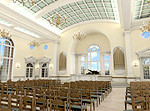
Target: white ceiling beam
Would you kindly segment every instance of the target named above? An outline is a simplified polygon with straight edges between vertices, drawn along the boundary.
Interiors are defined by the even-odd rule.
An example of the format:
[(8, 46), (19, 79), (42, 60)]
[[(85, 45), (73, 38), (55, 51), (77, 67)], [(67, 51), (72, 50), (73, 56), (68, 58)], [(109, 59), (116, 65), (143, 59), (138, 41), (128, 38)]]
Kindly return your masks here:
[[(58, 1), (55, 1), (55, 2), (45, 7), (33, 15), (35, 19), (36, 18), (37, 19), (44, 15), (45, 15), (49, 12), (57, 8), (58, 6)], [(80, 1), (82, 0), (59, 0), (59, 7), (69, 4), (75, 2)]]
[(125, 30), (130, 30), (131, 25), (132, 21), (132, 8), (135, 8), (133, 7), (134, 3), (133, 5), (134, 0), (118, 0), (118, 7), (120, 18), (121, 25), (124, 29)]
[(35, 22), (16, 12), (13, 10), (12, 10), (9, 8), (0, 3), (0, 18), (1, 18), (8, 21), (9, 22), (13, 24), (13, 27), (21, 27), (25, 29), (33, 32), (41, 36), (42, 37), (47, 37), (52, 40), (58, 40), (59, 38), (60, 37), (56, 34), (47, 29)]

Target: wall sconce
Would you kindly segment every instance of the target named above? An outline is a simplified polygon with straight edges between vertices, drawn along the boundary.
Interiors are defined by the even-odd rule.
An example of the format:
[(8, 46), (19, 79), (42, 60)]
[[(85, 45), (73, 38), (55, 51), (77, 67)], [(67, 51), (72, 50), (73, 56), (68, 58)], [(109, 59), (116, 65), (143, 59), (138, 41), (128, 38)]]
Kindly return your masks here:
[(135, 62), (134, 65), (134, 67), (137, 67), (138, 65), (139, 64)]
[(18, 62), (16, 65), (16, 68), (20, 68), (20, 64)]
[(51, 69), (53, 69), (53, 64), (50, 64), (49, 67)]

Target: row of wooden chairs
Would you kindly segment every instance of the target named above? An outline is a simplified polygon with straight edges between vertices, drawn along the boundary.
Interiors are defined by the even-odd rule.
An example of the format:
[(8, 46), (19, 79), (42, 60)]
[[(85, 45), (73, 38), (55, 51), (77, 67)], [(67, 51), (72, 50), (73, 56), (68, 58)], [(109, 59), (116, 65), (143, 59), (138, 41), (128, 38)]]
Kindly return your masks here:
[[(102, 101), (111, 91), (112, 90), (110, 82), (98, 81), (79, 81), (61, 84), (61, 82), (60, 81), (48, 80), (40, 80), (42, 81), (36, 80), (28, 80), (26, 81), (19, 81), (15, 82), (9, 81), (5, 83), (1, 83), (0, 85), (2, 98), (4, 94), (5, 95), (10, 95), (10, 93), (12, 97), (15, 96), (19, 98), (20, 97), (22, 98), (24, 102), (23, 103), (24, 105), (28, 104), (32, 105), (29, 107), (33, 108), (33, 106), (36, 107), (38, 107), (39, 103), (43, 103), (38, 100), (43, 100), (44, 107), (40, 106), (40, 110), (47, 109), (52, 109), (53, 106), (57, 106), (58, 108), (62, 108), (63, 105), (64, 110), (66, 109), (70, 111), (71, 110), (78, 110), (82, 111), (87, 110), (87, 106), (82, 104), (90, 104), (90, 111), (92, 111), (92, 103), (93, 105), (93, 110), (95, 110), (95, 104), (94, 99), (98, 100), (99, 98), (99, 105), (100, 103), (100, 96)], [(58, 101), (57, 103), (63, 103), (58, 105), (54, 105), (55, 102), (56, 103), (56, 99)], [(34, 104), (34, 105), (30, 103), (34, 103), (31, 101), (36, 101), (37, 105)], [(81, 84), (85, 87), (80, 87), (81, 85)], [(36, 85), (40, 83), (40, 85), (38, 86)], [(28, 100), (28, 102), (25, 102), (25, 100)], [(52, 104), (50, 103), (54, 101), (54, 103), (52, 103)], [(97, 105), (98, 105), (98, 101), (97, 101)]]
[(131, 82), (130, 85), (131, 86), (126, 88), (126, 93), (125, 100), (126, 98), (125, 103), (125, 110), (123, 111), (132, 111), (127, 109), (127, 105), (132, 105), (132, 110), (135, 111), (150, 111), (150, 82)]

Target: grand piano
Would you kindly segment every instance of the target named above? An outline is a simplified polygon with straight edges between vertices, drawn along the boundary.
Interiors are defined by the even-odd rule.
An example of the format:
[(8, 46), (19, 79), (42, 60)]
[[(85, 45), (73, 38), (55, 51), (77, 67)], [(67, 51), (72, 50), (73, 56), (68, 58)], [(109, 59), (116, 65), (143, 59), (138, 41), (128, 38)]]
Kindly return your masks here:
[(85, 74), (88, 75), (100, 75), (98, 71), (93, 71), (89, 69), (88, 70), (89, 72)]

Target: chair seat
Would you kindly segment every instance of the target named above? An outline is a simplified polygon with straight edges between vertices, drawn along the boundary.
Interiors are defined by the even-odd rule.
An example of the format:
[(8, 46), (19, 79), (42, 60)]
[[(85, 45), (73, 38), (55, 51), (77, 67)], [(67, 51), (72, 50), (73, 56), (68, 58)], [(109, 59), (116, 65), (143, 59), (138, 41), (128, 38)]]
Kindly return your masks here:
[(91, 95), (92, 98), (97, 99), (97, 95)]
[[(132, 105), (132, 100), (127, 100), (124, 102)], [(135, 101), (135, 103), (140, 103), (140, 101)]]
[[(71, 105), (71, 109), (74, 110), (82, 111), (81, 110), (81, 106), (75, 105)], [(82, 105), (82, 110), (86, 109), (88, 107), (86, 105)]]
[(131, 98), (131, 95), (125, 95), (125, 97), (127, 97)]
[(93, 103), (94, 102), (93, 98), (90, 102), (90, 99), (82, 99), (82, 102), (85, 103)]
[(127, 109), (129, 110), (122, 110), (125, 111), (134, 111), (131, 109)]

